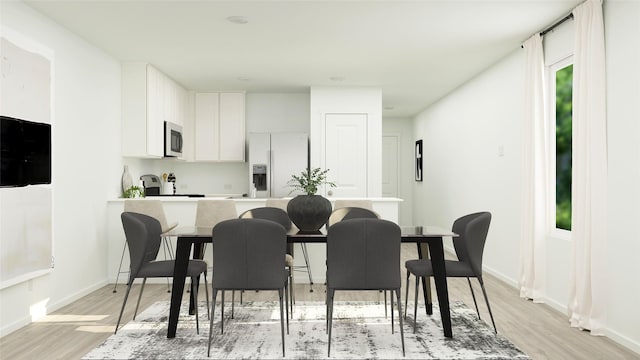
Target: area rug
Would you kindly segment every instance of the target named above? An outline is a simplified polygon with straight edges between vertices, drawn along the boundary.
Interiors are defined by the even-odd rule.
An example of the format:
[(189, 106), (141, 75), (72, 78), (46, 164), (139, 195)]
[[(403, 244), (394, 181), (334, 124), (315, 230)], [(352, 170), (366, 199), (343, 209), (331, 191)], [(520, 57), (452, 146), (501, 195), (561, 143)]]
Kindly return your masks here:
[[(327, 342), (325, 310), (324, 302), (297, 302), (290, 323), (289, 335), (285, 335), (286, 357), (282, 356), (279, 307), (278, 302), (246, 302), (236, 306), (234, 319), (229, 318), (231, 308), (226, 306), (224, 334), (220, 334), (220, 309), (216, 305), (211, 359), (327, 359)], [(200, 334), (196, 334), (195, 318), (188, 315), (186, 302), (181, 309), (176, 338), (170, 339), (166, 338), (169, 307), (169, 302), (157, 302), (147, 309), (92, 351), (85, 355), (82, 359), (207, 359), (208, 324), (206, 308), (200, 308)], [(492, 327), (477, 319), (476, 313), (461, 302), (452, 302), (451, 307), (453, 338), (444, 338), (437, 305), (434, 303), (434, 316), (427, 316), (423, 309), (418, 313), (417, 332), (413, 334), (413, 321), (410, 315), (404, 323), (406, 359), (529, 359), (526, 355), (503, 336), (495, 334)], [(385, 317), (383, 304), (375, 302), (335, 302), (332, 334), (331, 359), (403, 359), (397, 312), (394, 321), (394, 334), (391, 328), (391, 317)], [(410, 302), (409, 309), (414, 308)]]

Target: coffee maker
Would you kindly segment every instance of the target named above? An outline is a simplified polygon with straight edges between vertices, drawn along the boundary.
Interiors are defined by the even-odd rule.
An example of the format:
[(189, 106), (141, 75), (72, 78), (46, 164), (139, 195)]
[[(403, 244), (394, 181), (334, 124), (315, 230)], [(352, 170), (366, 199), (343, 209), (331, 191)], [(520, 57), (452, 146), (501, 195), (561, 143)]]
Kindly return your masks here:
[(151, 174), (148, 174), (140, 176), (144, 190), (145, 196), (160, 195), (161, 186), (161, 182), (159, 177), (155, 175)]

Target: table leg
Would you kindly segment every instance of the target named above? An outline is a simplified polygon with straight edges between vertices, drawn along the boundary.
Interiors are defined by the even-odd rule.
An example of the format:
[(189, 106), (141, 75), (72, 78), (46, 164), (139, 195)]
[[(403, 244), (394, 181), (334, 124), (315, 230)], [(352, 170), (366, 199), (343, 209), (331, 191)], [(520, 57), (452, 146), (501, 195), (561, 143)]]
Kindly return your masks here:
[[(433, 313), (432, 298), (430, 282), (430, 277), (426, 277), (422, 283), (422, 288), (424, 299), (426, 311), (427, 315), (432, 315)], [(419, 259), (429, 258), (429, 249), (427, 243), (417, 243)]]
[(177, 326), (184, 287), (192, 242), (183, 239), (179, 239), (176, 250), (175, 259), (173, 282), (171, 298), (167, 338), (174, 338), (176, 333)]
[(429, 247), (434, 275), (434, 279), (442, 321), (445, 337), (452, 337), (451, 321), (449, 303), (444, 254), (442, 238), (429, 241)]

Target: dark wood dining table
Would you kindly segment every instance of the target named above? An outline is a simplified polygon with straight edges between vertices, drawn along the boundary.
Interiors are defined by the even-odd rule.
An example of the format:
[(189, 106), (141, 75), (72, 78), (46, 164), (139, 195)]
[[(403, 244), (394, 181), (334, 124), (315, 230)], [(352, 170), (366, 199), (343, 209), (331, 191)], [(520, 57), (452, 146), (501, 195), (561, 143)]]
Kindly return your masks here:
[[(427, 250), (433, 265), (434, 279), (442, 323), (445, 337), (452, 337), (451, 321), (448, 296), (448, 291), (444, 258), (443, 237), (453, 237), (458, 236), (451, 231), (432, 226), (413, 226), (409, 227), (401, 227), (402, 231), (401, 242), (406, 243), (417, 243), (419, 259), (426, 255)], [(204, 243), (213, 243), (212, 228), (190, 227), (178, 227), (166, 235), (177, 237), (177, 242), (168, 328), (167, 338), (175, 338), (186, 277), (187, 265), (193, 251), (193, 259), (203, 259)], [(327, 236), (325, 230), (313, 233), (303, 233), (294, 228), (286, 234), (288, 243), (326, 243)], [(425, 300), (427, 314), (432, 314), (431, 299), (430, 292), (427, 286), (423, 284), (423, 292)], [(195, 300), (191, 295), (189, 311), (192, 315), (195, 304)]]

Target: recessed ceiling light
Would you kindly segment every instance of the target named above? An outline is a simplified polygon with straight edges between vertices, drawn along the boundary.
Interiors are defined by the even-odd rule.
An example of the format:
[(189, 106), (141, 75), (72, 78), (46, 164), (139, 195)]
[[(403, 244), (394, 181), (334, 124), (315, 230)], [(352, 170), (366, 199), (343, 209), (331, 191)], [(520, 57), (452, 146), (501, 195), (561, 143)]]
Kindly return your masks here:
[(244, 24), (248, 23), (248, 19), (244, 16), (230, 16), (225, 19), (228, 21), (235, 24)]
[(339, 76), (333, 76), (329, 78), (332, 81), (340, 82), (345, 80), (345, 77)]

